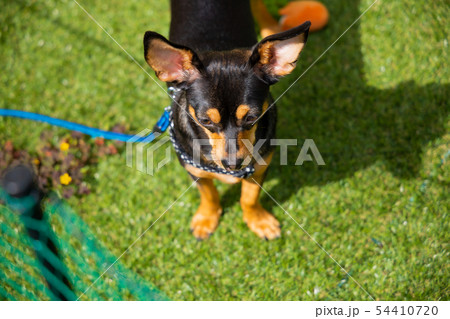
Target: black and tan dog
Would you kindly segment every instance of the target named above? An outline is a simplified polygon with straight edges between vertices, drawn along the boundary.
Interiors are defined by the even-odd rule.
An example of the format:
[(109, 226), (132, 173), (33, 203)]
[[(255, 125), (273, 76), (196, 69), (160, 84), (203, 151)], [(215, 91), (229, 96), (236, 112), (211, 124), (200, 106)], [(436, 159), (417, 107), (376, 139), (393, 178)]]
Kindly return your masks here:
[[(213, 183), (213, 178), (228, 183), (242, 182), (241, 204), (244, 220), (252, 231), (262, 238), (273, 239), (280, 236), (280, 225), (276, 218), (261, 206), (258, 199), (264, 178), (273, 153), (269, 140), (275, 138), (276, 116), (276, 106), (267, 109), (271, 99), (269, 91), (270, 86), (292, 71), (307, 39), (310, 23), (306, 22), (301, 26), (269, 36), (257, 43), (253, 18), (249, 1), (239, 0), (171, 0), (172, 15), (169, 41), (159, 34), (151, 31), (146, 32), (144, 39), (145, 58), (160, 80), (164, 81), (179, 91), (177, 102), (172, 107), (172, 137), (180, 162), (197, 182), (202, 201), (192, 220), (191, 228), (195, 237), (199, 239), (207, 238), (217, 228), (222, 211), (218, 193)], [(195, 139), (205, 139), (210, 142), (202, 151), (199, 164), (192, 162)], [(265, 164), (255, 162), (253, 146), (262, 140), (257, 151), (259, 156), (264, 159)]]

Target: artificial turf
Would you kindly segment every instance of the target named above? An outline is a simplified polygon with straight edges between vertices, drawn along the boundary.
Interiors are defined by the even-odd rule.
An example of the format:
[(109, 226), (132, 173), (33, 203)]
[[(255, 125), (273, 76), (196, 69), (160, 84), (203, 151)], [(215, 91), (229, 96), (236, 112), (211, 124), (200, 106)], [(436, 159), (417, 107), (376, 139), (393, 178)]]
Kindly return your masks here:
[[(278, 138), (298, 139), (300, 146), (307, 137), (313, 139), (327, 164), (321, 167), (307, 161), (302, 167), (294, 165), (300, 147), (289, 149), (288, 165), (280, 165), (277, 153), (263, 187), (353, 278), (377, 300), (449, 300), (449, 183), (450, 179), (449, 94), (448, 40), (450, 7), (446, 1), (395, 1), (379, 0), (279, 101)], [(199, 243), (189, 232), (190, 220), (200, 201), (194, 186), (176, 202), (121, 259), (124, 264), (176, 300), (366, 300), (371, 299), (268, 195), (262, 194), (262, 204), (272, 211), (282, 224), (282, 238), (269, 242), (260, 240), (245, 226), (238, 201), (239, 186), (218, 185), (225, 213), (216, 232), (210, 239)], [(0, 107), (33, 111), (105, 129), (121, 122), (131, 134), (152, 127), (169, 101), (164, 91), (137, 65), (71, 0), (16, 0), (0, 4)], [(90, 195), (71, 198), (68, 202), (88, 224), (101, 242), (117, 257), (175, 201), (192, 182), (170, 151), (173, 160), (151, 176), (126, 165), (125, 149), (118, 155), (101, 158), (85, 177), (93, 187)], [(104, 1), (80, 0), (80, 4), (155, 78), (143, 58), (142, 38), (145, 31), (152, 30), (167, 36), (170, 16), (168, 1)], [(373, 0), (336, 1), (323, 0), (330, 12), (330, 23), (325, 30), (310, 35), (296, 70), (273, 88), (272, 95), (278, 97), (372, 4)], [(34, 151), (43, 131), (51, 130), (57, 138), (67, 135), (65, 130), (20, 120), (0, 118), (0, 146), (9, 140), (22, 149)], [(288, 1), (282, 0), (265, 0), (273, 14)], [(155, 156), (162, 158), (165, 151), (162, 147)]]

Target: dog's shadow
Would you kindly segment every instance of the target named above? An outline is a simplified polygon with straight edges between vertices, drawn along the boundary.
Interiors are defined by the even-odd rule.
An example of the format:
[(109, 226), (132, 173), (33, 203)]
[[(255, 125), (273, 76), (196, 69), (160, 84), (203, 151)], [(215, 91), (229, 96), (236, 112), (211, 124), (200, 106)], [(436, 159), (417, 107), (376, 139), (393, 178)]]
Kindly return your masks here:
[[(380, 89), (368, 85), (364, 75), (364, 65), (358, 23), (351, 28), (278, 102), (278, 114), (277, 137), (283, 139), (297, 139), (299, 144), (296, 148), (288, 147), (288, 165), (280, 166), (280, 152), (277, 148), (266, 179), (267, 191), (281, 204), (296, 194), (301, 187), (312, 185), (322, 185), (351, 176), (358, 171), (381, 160), (394, 176), (407, 179), (417, 176), (420, 167), (425, 146), (445, 134), (445, 123), (448, 111), (448, 84), (430, 84), (423, 86), (417, 85), (413, 82), (403, 82), (392, 88)], [(301, 58), (301, 66), (294, 74), (276, 85), (273, 95), (275, 99), (286, 90), (289, 86), (340, 34), (335, 31), (311, 34)], [(305, 139), (313, 139), (325, 162), (326, 166), (319, 166), (311, 162), (306, 162), (301, 166), (294, 165), (300, 149)], [(349, 26), (360, 14), (358, 1), (353, 1), (341, 8), (342, 12), (334, 12), (335, 21), (328, 27), (345, 30), (341, 26)], [(221, 198), (225, 208), (233, 205), (239, 196), (240, 187), (230, 187)], [(262, 203), (268, 210), (272, 210), (276, 204), (262, 193)], [(339, 61), (339, 65), (331, 65), (328, 61)]]

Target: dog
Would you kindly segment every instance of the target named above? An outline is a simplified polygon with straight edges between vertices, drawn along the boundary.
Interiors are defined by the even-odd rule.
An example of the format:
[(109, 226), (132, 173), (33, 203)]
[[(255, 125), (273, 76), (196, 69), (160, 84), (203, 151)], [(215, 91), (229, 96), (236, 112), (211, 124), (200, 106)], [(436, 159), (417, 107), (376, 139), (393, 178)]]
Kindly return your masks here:
[[(275, 137), (277, 111), (268, 89), (282, 77), (292, 72), (308, 38), (309, 22), (289, 30), (271, 35), (257, 42), (250, 1), (238, 0), (219, 0), (213, 1), (191, 0), (171, 0), (171, 11), (170, 40), (155, 32), (147, 31), (144, 37), (144, 53), (146, 61), (161, 81), (177, 92), (171, 111), (171, 136), (179, 161), (196, 182), (200, 195), (200, 205), (191, 222), (191, 231), (198, 240), (207, 239), (217, 228), (222, 211), (218, 192), (213, 184), (214, 179), (230, 184), (242, 182), (240, 202), (243, 213), (243, 219), (250, 229), (261, 238), (268, 240), (281, 236), (280, 224), (276, 218), (260, 205), (259, 196), (274, 150), (269, 141)], [(194, 160), (195, 140), (206, 141), (198, 159)], [(256, 161), (256, 156), (263, 161)]]

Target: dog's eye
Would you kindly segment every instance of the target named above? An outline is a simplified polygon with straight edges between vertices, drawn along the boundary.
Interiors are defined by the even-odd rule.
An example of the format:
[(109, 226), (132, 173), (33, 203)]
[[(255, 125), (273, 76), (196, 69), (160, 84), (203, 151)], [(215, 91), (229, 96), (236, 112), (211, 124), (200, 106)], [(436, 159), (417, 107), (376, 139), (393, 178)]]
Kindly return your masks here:
[(255, 121), (256, 121), (258, 117), (254, 115), (249, 115), (247, 116), (246, 116), (245, 120), (245, 124), (251, 124)]
[(210, 119), (204, 118), (200, 118), (199, 121), (202, 125), (210, 125), (212, 123)]

